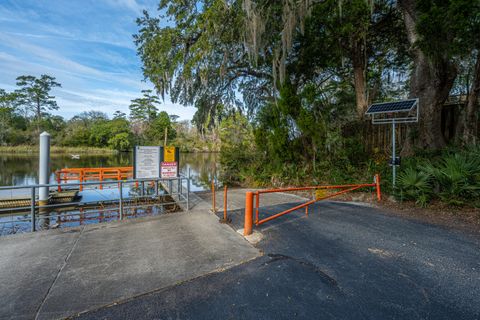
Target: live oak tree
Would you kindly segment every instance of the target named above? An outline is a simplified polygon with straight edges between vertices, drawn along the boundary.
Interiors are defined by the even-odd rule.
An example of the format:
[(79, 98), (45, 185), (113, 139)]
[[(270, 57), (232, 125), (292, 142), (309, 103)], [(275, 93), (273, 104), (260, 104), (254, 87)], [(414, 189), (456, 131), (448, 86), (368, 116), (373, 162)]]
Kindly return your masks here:
[[(242, 5), (241, 1), (210, 0), (206, 1), (176, 1), (161, 1), (159, 7), (166, 14), (156, 18), (145, 12), (143, 17), (137, 20), (140, 30), (135, 39), (139, 55), (143, 62), (143, 73), (155, 86), (160, 95), (169, 94), (172, 101), (187, 105), (194, 105), (206, 115), (216, 113), (215, 109), (221, 106), (238, 106), (238, 92), (243, 93), (242, 87), (255, 83), (255, 92), (268, 92), (271, 96), (272, 89), (269, 81), (263, 81), (271, 78), (270, 66), (252, 68), (242, 40), (244, 25)], [(166, 27), (160, 27), (160, 21), (170, 21)]]
[[(445, 143), (440, 127), (442, 107), (455, 82), (458, 64), (477, 49), (478, 2), (463, 0), (360, 0), (344, 1), (322, 0), (162, 0), (159, 5), (162, 15), (156, 17), (146, 12), (138, 21), (140, 29), (135, 38), (145, 77), (151, 80), (160, 95), (169, 94), (173, 101), (196, 107), (195, 122), (201, 133), (221, 107), (225, 110), (242, 109), (257, 128), (263, 129), (261, 146), (278, 146), (278, 154), (300, 154), (303, 160), (315, 159), (317, 151), (333, 152), (332, 146), (340, 140), (342, 128), (351, 122), (362, 118), (367, 105), (374, 101), (400, 99), (408, 96), (420, 98), (421, 121), (417, 126), (412, 125), (404, 152), (410, 153), (417, 149), (435, 149), (443, 147)], [(474, 124), (477, 114), (475, 77), (471, 76), (470, 102), (462, 115), (465, 124)], [(464, 136), (472, 136), (473, 125), (466, 125), (458, 129)], [(288, 152), (284, 152), (276, 142), (286, 138)]]
[[(204, 114), (209, 114), (219, 105), (236, 105), (235, 93), (239, 91), (243, 94), (244, 105), (248, 111), (253, 111), (261, 105), (275, 99), (281, 86), (286, 81), (288, 65), (296, 62), (290, 58), (298, 43), (297, 39), (304, 31), (308, 20), (319, 20), (330, 31), (330, 36), (344, 52), (344, 59), (339, 60), (353, 65), (352, 72), (357, 100), (357, 112), (361, 117), (369, 101), (368, 78), (370, 59), (382, 52), (384, 60), (392, 46), (380, 48), (378, 32), (383, 33), (383, 42), (403, 32), (398, 29), (398, 12), (389, 1), (374, 2), (358, 0), (338, 5), (338, 1), (293, 1), (289, 0), (275, 1), (260, 0), (256, 1), (245, 0), (229, 1), (222, 0), (210, 1), (165, 1), (160, 1), (160, 8), (167, 13), (156, 19), (146, 12), (138, 21), (141, 30), (135, 38), (139, 54), (144, 64), (144, 73), (156, 86), (157, 90), (163, 94), (170, 93), (173, 100), (181, 103), (194, 105), (199, 109), (208, 109)], [(311, 14), (318, 8), (322, 8), (325, 17)], [(167, 27), (160, 27), (160, 21), (170, 21)], [(310, 56), (306, 59), (316, 59)]]
[[(417, 129), (410, 129), (409, 138), (402, 151), (405, 155), (413, 153), (415, 148), (422, 149), (439, 149), (447, 145), (441, 130), (441, 113), (444, 103), (448, 97), (458, 73), (458, 66), (459, 58), (472, 50), (477, 45), (476, 49), (478, 50), (478, 35), (480, 20), (480, 5), (478, 1), (460, 0), (398, 0), (398, 4), (402, 12), (407, 33), (413, 62), (413, 68), (410, 78), (410, 97), (419, 98), (420, 110), (420, 120)], [(469, 117), (464, 117), (462, 121), (473, 123), (474, 113), (472, 110), (477, 101), (471, 101)], [(472, 94), (478, 96), (478, 89), (473, 88)]]
[(477, 49), (476, 61), (472, 77), (472, 83), (468, 94), (467, 103), (465, 109), (461, 114), (460, 118), (457, 125), (457, 137), (462, 137), (458, 140), (461, 140), (462, 145), (477, 144), (478, 136), (478, 119), (479, 109), (478, 103), (480, 95), (480, 49)]

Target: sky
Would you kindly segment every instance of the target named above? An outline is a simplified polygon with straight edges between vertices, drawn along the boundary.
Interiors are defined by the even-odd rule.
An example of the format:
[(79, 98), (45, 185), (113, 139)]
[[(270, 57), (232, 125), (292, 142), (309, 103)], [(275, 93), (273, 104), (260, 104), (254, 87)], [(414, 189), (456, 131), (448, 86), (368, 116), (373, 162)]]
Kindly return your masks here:
[[(141, 89), (154, 89), (150, 82), (144, 80), (141, 69), (141, 61), (137, 55), (132, 36), (139, 30), (134, 20), (141, 15), (144, 9), (156, 14), (159, 0), (0, 0), (0, 87), (8, 91), (15, 90), (16, 77), (23, 75), (39, 76), (44, 73), (53, 76), (63, 86), (52, 90), (60, 109), (51, 113), (68, 118), (83, 111), (95, 110), (105, 112), (110, 116), (118, 109), (128, 115), (128, 107), (131, 100), (141, 96)], [(167, 97), (158, 109), (180, 116), (181, 120), (191, 119), (195, 111), (194, 107), (186, 107), (172, 103)]]

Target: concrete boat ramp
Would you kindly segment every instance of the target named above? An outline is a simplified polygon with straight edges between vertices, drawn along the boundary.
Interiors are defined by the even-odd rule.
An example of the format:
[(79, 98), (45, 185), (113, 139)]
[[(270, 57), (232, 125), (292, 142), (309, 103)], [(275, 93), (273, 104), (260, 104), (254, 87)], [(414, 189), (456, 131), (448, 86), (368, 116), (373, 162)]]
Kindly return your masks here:
[(52, 230), (8, 236), (0, 238), (0, 319), (54, 319), (67, 317), (82, 312), (110, 304), (213, 272), (223, 270), (259, 256), (260, 252), (227, 225), (218, 223), (218, 218), (208, 211), (208, 205), (199, 199), (194, 208), (188, 212), (174, 213), (152, 218), (140, 218), (127, 221), (98, 224), (66, 229)]
[[(301, 209), (255, 229), (256, 244), (249, 243), (237, 230), (242, 228), (244, 190), (230, 191), (228, 207), (231, 224), (222, 224), (210, 210), (209, 195), (192, 196), (193, 203), (191, 211), (123, 221), (0, 237), (0, 319), (58, 319), (71, 317), (85, 319), (480, 319), (480, 236), (396, 217), (371, 207), (325, 201), (311, 207), (308, 218)], [(281, 211), (302, 200), (298, 197), (276, 193), (269, 200), (262, 199), (261, 215)]]

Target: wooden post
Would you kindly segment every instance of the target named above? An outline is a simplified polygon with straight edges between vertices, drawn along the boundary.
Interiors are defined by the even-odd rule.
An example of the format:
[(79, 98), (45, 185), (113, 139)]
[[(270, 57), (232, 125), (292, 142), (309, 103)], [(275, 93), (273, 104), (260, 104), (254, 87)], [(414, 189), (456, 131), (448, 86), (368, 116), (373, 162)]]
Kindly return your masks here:
[(227, 186), (224, 186), (224, 221), (227, 221)]
[(211, 184), (212, 196), (212, 212), (215, 213), (216, 213), (216, 204), (215, 187), (215, 183), (213, 179)]
[(164, 136), (164, 147), (168, 146), (167, 145), (167, 139), (168, 131), (168, 127), (165, 127)]

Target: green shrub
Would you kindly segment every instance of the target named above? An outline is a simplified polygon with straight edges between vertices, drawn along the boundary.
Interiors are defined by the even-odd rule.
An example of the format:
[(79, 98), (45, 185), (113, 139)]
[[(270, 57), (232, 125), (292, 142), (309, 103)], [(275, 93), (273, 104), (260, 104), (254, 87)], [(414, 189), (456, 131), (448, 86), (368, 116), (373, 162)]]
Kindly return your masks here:
[(420, 206), (426, 206), (431, 198), (437, 198), (450, 205), (464, 205), (468, 203), (476, 205), (480, 196), (480, 156), (479, 148), (471, 148), (462, 151), (446, 150), (439, 154), (427, 156), (426, 154), (418, 157), (407, 159), (404, 165), (405, 169), (401, 172), (398, 178), (399, 195), (402, 199), (415, 200)]
[(414, 168), (410, 167), (404, 170), (398, 177), (398, 186), (400, 190), (400, 195), (402, 199), (415, 200), (418, 205), (425, 207), (431, 197), (433, 191), (432, 186), (432, 175), (427, 172), (415, 170)]
[(255, 172), (250, 172), (254, 163), (255, 152), (255, 147), (252, 128), (246, 117), (239, 113), (235, 113), (224, 120), (220, 126), (220, 138), (221, 144), (220, 153), (221, 175), (221, 179), (224, 183), (232, 185), (241, 185), (248, 176), (255, 175)]
[(469, 153), (464, 154), (450, 154), (446, 155), (438, 162), (434, 164), (430, 163), (423, 168), (424, 171), (429, 172), (434, 175), (439, 198), (443, 201), (451, 205), (463, 205), (467, 201), (474, 199), (480, 196), (480, 159)]

